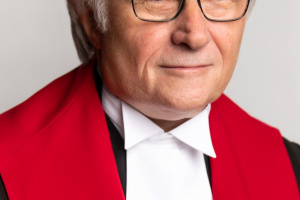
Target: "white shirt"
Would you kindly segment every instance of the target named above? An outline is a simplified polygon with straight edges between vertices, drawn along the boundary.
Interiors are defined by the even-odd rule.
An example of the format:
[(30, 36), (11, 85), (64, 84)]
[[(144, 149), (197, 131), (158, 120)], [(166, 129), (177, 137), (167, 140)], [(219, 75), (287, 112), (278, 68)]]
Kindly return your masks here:
[(208, 118), (209, 120), (210, 104), (202, 112), (169, 132), (165, 132), (148, 118), (132, 107), (111, 94), (104, 85), (102, 92), (102, 102), (104, 110), (116, 126), (124, 140), (127, 159), (127, 183), (126, 200), (187, 200), (212, 200), (212, 195), (204, 159), (204, 154), (215, 158), (216, 156), (211, 141)]

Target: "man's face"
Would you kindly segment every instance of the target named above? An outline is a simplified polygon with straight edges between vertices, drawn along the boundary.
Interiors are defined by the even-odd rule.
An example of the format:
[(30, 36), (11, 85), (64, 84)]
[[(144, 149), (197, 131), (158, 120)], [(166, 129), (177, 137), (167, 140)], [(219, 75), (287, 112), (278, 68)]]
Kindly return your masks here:
[(110, 90), (117, 96), (150, 118), (166, 120), (176, 120), (193, 117), (204, 109), (206, 105), (214, 101), (221, 95), (229, 81), (234, 69), (237, 60), (245, 23), (245, 18), (234, 22), (212, 22), (205, 19), (198, 5), (196, 0), (187, 0), (181, 13), (176, 19), (168, 22), (145, 22), (136, 18), (132, 10), (130, 0), (110, 0), (108, 8), (108, 14), (109, 22), (107, 31), (101, 35), (101, 49), (98, 53), (98, 58), (102, 72), (103, 79)]

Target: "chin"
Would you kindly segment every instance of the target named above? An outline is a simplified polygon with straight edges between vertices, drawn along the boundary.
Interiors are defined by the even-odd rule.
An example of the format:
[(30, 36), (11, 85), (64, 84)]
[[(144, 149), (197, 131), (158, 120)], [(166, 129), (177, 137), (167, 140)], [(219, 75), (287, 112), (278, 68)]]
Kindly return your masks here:
[(221, 96), (222, 92), (222, 91), (209, 95), (204, 95), (198, 96), (194, 98), (181, 98), (177, 100), (173, 99), (173, 101), (169, 102), (168, 101), (168, 105), (163, 106), (163, 104), (161, 109), (164, 110), (165, 107), (166, 112), (168, 112), (173, 113), (173, 117), (170, 113), (170, 118), (175, 118), (178, 119), (178, 116), (180, 119), (185, 118), (191, 118), (193, 117), (205, 109), (207, 105), (215, 101)]
[(186, 103), (171, 105), (170, 104), (166, 106), (167, 105), (162, 105), (154, 109), (151, 109), (152, 112), (147, 115), (148, 116), (152, 118), (170, 121), (174, 121), (183, 119), (187, 119), (192, 118), (201, 112), (208, 104), (204, 103), (205, 104), (197, 104), (187, 103), (186, 101)]

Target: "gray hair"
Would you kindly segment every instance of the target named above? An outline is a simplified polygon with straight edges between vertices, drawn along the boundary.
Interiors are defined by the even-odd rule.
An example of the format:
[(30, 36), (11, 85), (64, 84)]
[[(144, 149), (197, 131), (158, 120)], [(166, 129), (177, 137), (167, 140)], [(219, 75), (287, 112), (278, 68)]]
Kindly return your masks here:
[[(84, 63), (88, 62), (94, 56), (95, 52), (93, 45), (89, 41), (82, 25), (79, 20), (79, 17), (86, 8), (90, 8), (93, 10), (94, 18), (98, 26), (97, 28), (102, 32), (106, 32), (108, 23), (107, 13), (107, 9), (108, 0), (67, 0), (67, 5), (69, 13), (71, 19), (71, 23), (72, 35), (79, 59)], [(248, 18), (254, 6), (256, 0), (250, 0), (249, 7), (247, 13)]]
[(108, 0), (67, 0), (67, 6), (69, 13), (71, 21), (71, 29), (74, 42), (77, 52), (79, 59), (84, 63), (88, 62), (94, 55), (95, 51), (93, 45), (89, 42), (88, 38), (80, 21), (79, 18), (86, 8), (90, 8), (93, 10), (94, 18), (98, 26), (97, 28), (103, 32), (107, 30), (107, 13), (106, 9)]

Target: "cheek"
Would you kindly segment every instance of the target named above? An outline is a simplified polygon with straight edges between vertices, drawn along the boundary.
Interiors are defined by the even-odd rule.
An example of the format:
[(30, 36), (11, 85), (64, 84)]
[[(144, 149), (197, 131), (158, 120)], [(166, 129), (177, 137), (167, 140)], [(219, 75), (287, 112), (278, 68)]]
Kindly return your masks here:
[[(102, 60), (104, 59), (109, 62), (105, 62), (105, 69), (102, 73), (106, 75), (107, 86), (109, 83), (109, 88), (115, 92), (112, 93), (121, 93), (123, 94), (133, 92), (138, 94), (142, 91), (150, 91), (153, 84), (154, 78), (153, 67), (156, 61), (159, 56), (158, 52), (166, 45), (167, 39), (167, 32), (166, 28), (158, 27), (158, 24), (144, 23), (141, 20), (134, 23), (130, 23), (124, 24), (120, 23), (116, 24), (111, 24), (110, 29), (104, 34), (103, 43)], [(144, 26), (137, 25), (141, 22)], [(110, 51), (110, 54), (105, 53)]]
[(236, 65), (237, 60), (238, 58), (239, 50), (242, 38), (244, 27), (244, 21), (242, 20), (241, 22), (237, 21), (236, 22), (222, 23), (209, 23), (209, 29), (212, 39), (220, 57), (220, 65), (215, 72), (214, 81), (213, 85), (215, 93), (214, 98), (218, 97), (225, 89), (227, 85), (230, 80)]
[(224, 23), (210, 26), (211, 34), (214, 41), (222, 57), (223, 64), (222, 69), (223, 73), (222, 74), (228, 78), (226, 79), (229, 79), (235, 67), (238, 58), (239, 52), (240, 47), (243, 34), (245, 21), (242, 18), (240, 21)]
[[(122, 37), (122, 42), (125, 43), (126, 48), (120, 53), (119, 52), (119, 57), (123, 57), (124, 62), (122, 63), (124, 72), (122, 73), (127, 75), (125, 78), (123, 75), (122, 79), (126, 79), (127, 84), (130, 83), (134, 85), (143, 90), (148, 91), (153, 87), (153, 83), (155, 80), (155, 68), (157, 61), (160, 57), (164, 47), (168, 46), (169, 37), (165, 28), (159, 28), (156, 23), (154, 27), (152, 23), (150, 23), (143, 26), (128, 26)], [(136, 77), (133, 80), (132, 77)]]
[(224, 64), (229, 63), (236, 65), (235, 64), (237, 60), (241, 43), (242, 38), (244, 29), (244, 25), (245, 23), (244, 19), (241, 19), (240, 21), (217, 24), (216, 26), (211, 26), (211, 34), (218, 48), (222, 55)]
[(133, 54), (137, 64), (144, 67), (146, 64), (148, 62), (155, 58), (157, 55), (156, 53), (161, 50), (164, 46), (168, 46), (169, 38), (168, 33), (166, 29), (163, 25), (161, 28), (158, 24), (154, 24), (156, 25), (149, 23), (151, 24), (144, 24), (144, 26), (138, 26), (130, 27), (130, 31), (127, 35), (126, 40), (128, 40), (131, 45), (130, 44), (131, 49), (130, 50)]

